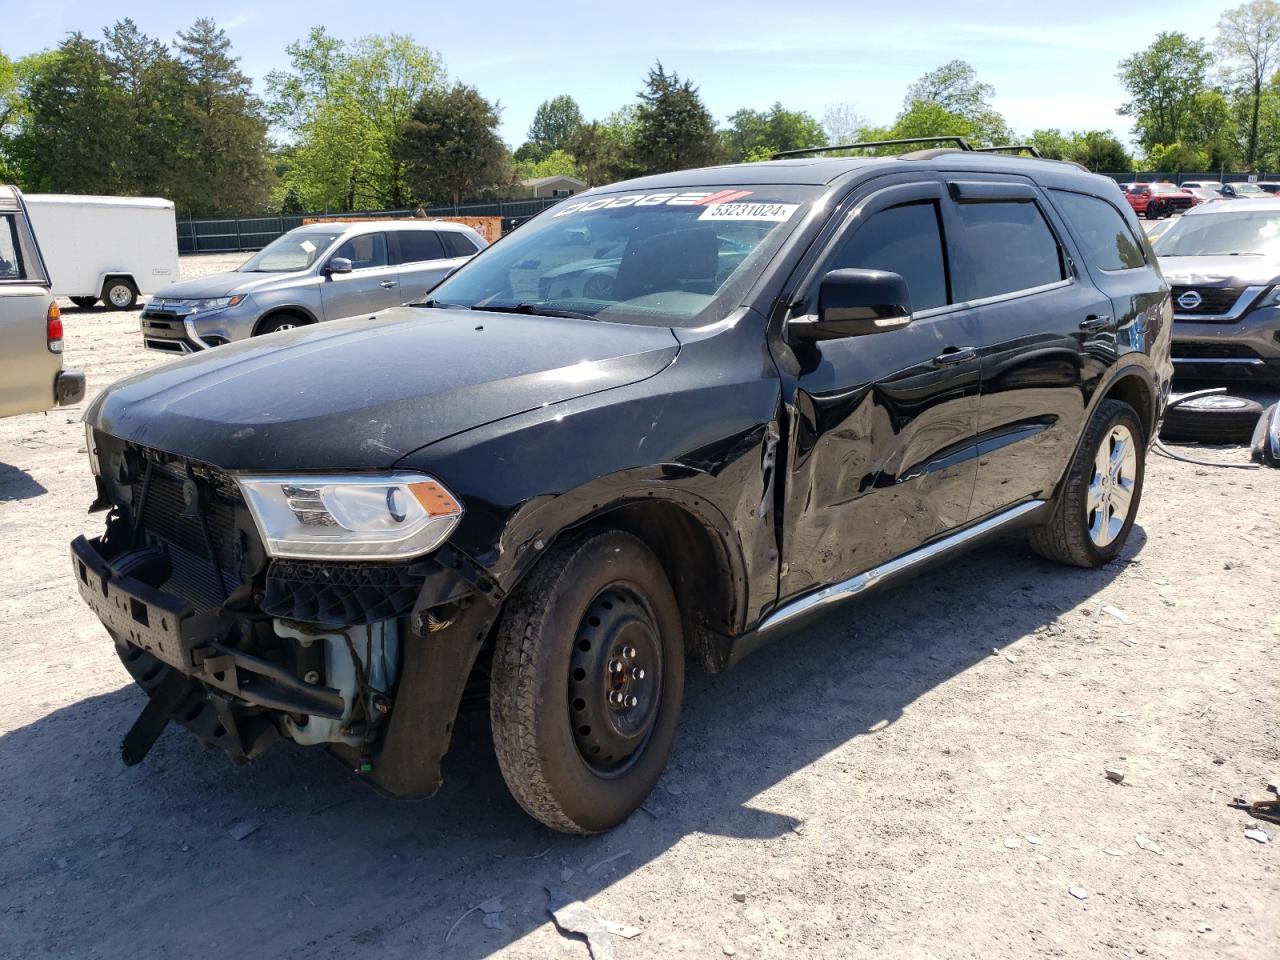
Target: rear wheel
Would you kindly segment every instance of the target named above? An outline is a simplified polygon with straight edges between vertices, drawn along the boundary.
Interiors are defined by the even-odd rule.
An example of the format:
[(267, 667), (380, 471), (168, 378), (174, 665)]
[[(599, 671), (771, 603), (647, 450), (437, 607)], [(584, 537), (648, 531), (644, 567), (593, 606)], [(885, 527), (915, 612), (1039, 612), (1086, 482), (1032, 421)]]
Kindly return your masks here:
[(90, 296), (77, 296), (69, 298), (77, 308), (84, 309), (92, 308), (97, 302), (98, 298)]
[(137, 291), (131, 280), (119, 278), (109, 280), (104, 287), (102, 299), (105, 305), (110, 309), (119, 311), (130, 310), (136, 306), (137, 296)]
[(492, 665), (490, 708), (495, 749), (504, 779), (516, 800), (529, 814), (555, 830), (581, 834), (601, 832), (621, 823), (642, 804), (662, 774), (670, 754), (682, 702), (684, 653), (679, 610), (664, 570), (648, 547), (629, 533), (605, 530), (583, 533), (555, 546), (511, 597), (499, 627)]
[(1043, 557), (1067, 564), (1090, 568), (1105, 565), (1119, 554), (1130, 532), (1139, 506), (1144, 476), (1146, 444), (1142, 424), (1132, 406), (1114, 399), (1102, 401), (1091, 419), (1063, 485), (1054, 513), (1048, 525), (1030, 530), (1030, 546)]

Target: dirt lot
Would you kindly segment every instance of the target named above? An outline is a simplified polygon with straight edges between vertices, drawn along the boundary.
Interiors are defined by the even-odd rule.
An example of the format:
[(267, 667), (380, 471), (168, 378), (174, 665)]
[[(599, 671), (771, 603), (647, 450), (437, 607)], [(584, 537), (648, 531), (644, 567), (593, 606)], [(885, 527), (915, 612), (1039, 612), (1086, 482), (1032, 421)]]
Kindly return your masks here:
[[(446, 767), (447, 786), (432, 803), (401, 804), (378, 798), (322, 754), (284, 746), (239, 770), (172, 728), (143, 765), (126, 770), (118, 760), (119, 740), (144, 702), (73, 587), (66, 543), (80, 531), (98, 531), (78, 409), (0, 422), (0, 957), (587, 958), (586, 943), (560, 935), (545, 914), (546, 886), (559, 886), (603, 918), (639, 929), (635, 939), (610, 938), (616, 957), (933, 957), (1017, 960), (1028, 957), (1265, 958), (1280, 944), (1280, 832), (1229, 807), (1235, 795), (1259, 799), (1280, 770), (1280, 472), (1209, 470), (1153, 457), (1138, 523), (1123, 560), (1101, 571), (1064, 570), (1036, 559), (1015, 537), (762, 651), (728, 676), (692, 678), (672, 767), (648, 807), (612, 835), (582, 841), (554, 834), (530, 821), (504, 791), (483, 713), (465, 716)], [(67, 310), (67, 362), (88, 372), (92, 389), (164, 359), (141, 350), (135, 315)], [(226, 257), (184, 261), (185, 275), (225, 267)], [(1123, 784), (1107, 780), (1106, 767), (1124, 770)], [(1245, 837), (1260, 826), (1270, 843)]]

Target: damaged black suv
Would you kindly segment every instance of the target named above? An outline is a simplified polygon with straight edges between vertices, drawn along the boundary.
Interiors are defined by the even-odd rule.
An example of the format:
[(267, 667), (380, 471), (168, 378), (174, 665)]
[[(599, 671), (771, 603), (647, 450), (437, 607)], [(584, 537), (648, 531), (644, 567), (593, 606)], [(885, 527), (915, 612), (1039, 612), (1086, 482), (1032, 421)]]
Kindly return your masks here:
[(106, 532), (71, 544), (76, 579), (149, 701), (123, 742), (125, 762), (138, 762), (171, 719), (239, 763), (281, 739), (326, 747), (375, 786), (400, 798), (432, 795), (462, 700), (487, 698), (497, 756), (510, 791), (529, 813), (555, 829), (586, 834), (615, 826), (637, 808), (660, 777), (673, 745), (687, 663), (717, 671), (843, 600), (866, 594), (997, 532), (1025, 526), (1040, 554), (1086, 568), (1110, 562), (1129, 535), (1142, 491), (1144, 456), (1169, 390), (1171, 314), (1167, 285), (1117, 185), (1066, 163), (977, 152), (960, 143), (891, 157), (808, 156), (666, 174), (593, 190), (554, 207), (476, 257), (417, 304), (254, 339), (160, 366), (106, 390), (85, 417)]

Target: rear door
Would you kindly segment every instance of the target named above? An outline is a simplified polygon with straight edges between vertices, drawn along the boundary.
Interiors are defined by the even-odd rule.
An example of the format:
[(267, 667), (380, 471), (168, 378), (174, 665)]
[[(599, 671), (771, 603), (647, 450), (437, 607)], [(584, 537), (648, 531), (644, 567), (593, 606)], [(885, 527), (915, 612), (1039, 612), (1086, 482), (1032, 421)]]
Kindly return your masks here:
[(19, 211), (0, 211), (0, 417), (47, 409), (55, 404), (54, 381), (61, 367), (61, 355), (48, 350), (47, 313), (52, 297), (24, 219)]
[(911, 323), (894, 331), (792, 346), (794, 361), (780, 359), (785, 384), (794, 418), (789, 425), (782, 577), (782, 597), (855, 576), (966, 522), (976, 474), (974, 439), (978, 399), (977, 326), (971, 313), (953, 305), (941, 223), (942, 184), (913, 180), (884, 188), (854, 202), (808, 272), (805, 293), (791, 314), (815, 312), (819, 279), (829, 271), (849, 267), (880, 269), (900, 274), (908, 282), (914, 315)]
[(339, 245), (329, 258), (346, 258), (352, 262), (352, 272), (344, 274), (330, 274), (321, 288), (325, 319), (329, 320), (387, 309), (400, 304), (398, 269), (390, 260), (386, 235), (382, 231), (355, 235)]
[(443, 234), (434, 230), (418, 228), (392, 231), (398, 268), (399, 288), (398, 296), (401, 303), (408, 303), (420, 299), (452, 270), (455, 264), (463, 262), (451, 259), (442, 240)]
[(970, 517), (974, 520), (1023, 501), (1049, 497), (1073, 454), (1081, 432), (1088, 394), (1115, 357), (1113, 307), (1080, 269), (1062, 223), (1037, 187), (1025, 178), (983, 174), (948, 181), (948, 236), (958, 299), (966, 301), (977, 320), (981, 360), (981, 391), (977, 419), (978, 469)]

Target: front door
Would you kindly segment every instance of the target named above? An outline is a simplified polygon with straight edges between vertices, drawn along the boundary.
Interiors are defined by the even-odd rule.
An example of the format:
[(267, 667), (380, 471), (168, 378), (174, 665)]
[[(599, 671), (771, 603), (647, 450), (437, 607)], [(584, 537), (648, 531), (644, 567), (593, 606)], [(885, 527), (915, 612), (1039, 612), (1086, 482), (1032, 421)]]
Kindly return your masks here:
[(800, 302), (791, 314), (815, 313), (818, 282), (828, 271), (852, 267), (882, 269), (902, 275), (909, 286), (913, 318), (907, 326), (876, 334), (791, 346), (791, 356), (778, 356), (791, 411), (786, 479), (781, 599), (864, 572), (966, 522), (977, 471), (974, 446), (978, 395), (977, 331), (972, 315), (953, 304), (940, 205), (944, 199), (941, 184), (912, 182), (882, 189), (853, 204), (807, 277)]
[(352, 266), (351, 272), (343, 274), (330, 273), (321, 288), (325, 319), (329, 320), (377, 312), (400, 304), (398, 268), (389, 261), (386, 236), (380, 232), (356, 235), (342, 243), (330, 257), (350, 259)]
[(409, 303), (422, 299), (426, 293), (440, 282), (453, 269), (466, 260), (451, 258), (442, 241), (442, 236), (434, 230), (405, 228), (393, 232), (397, 256), (400, 302)]

